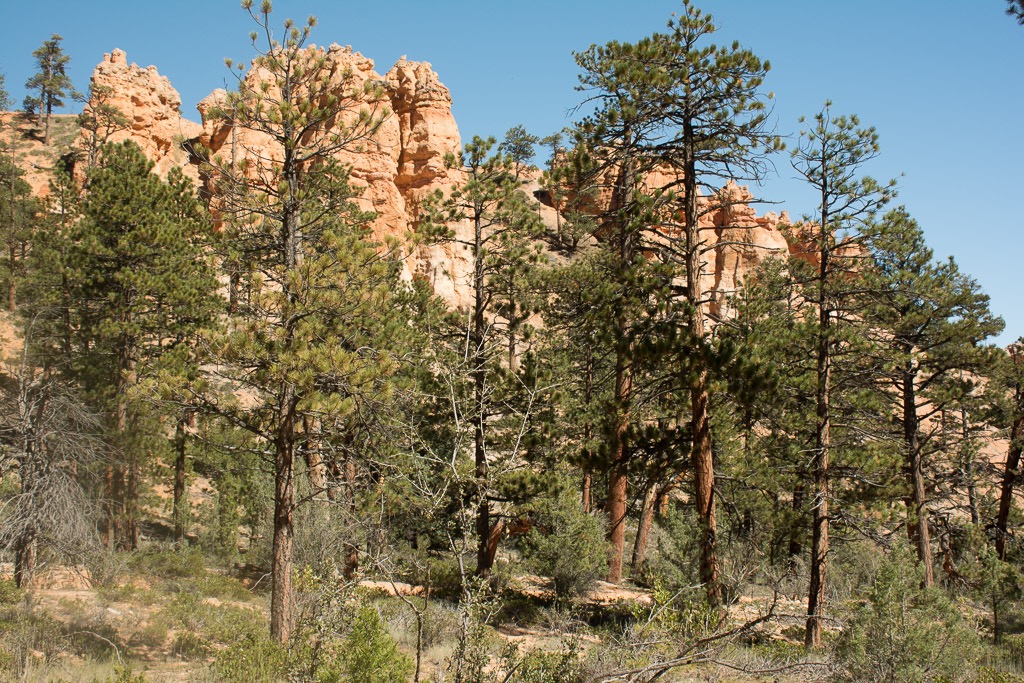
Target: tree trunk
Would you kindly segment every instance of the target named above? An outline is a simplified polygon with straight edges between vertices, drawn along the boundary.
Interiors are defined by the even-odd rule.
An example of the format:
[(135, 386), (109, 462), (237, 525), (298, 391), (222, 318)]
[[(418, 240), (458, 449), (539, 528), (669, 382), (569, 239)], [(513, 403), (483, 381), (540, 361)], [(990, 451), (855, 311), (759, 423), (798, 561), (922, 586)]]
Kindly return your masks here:
[(138, 549), (140, 532), (139, 525), (139, 487), (140, 465), (137, 453), (133, 448), (128, 461), (127, 474), (125, 484), (125, 545), (127, 550), (134, 551)]
[(830, 264), (829, 224), (823, 190), (822, 228), (818, 282), (818, 300), (819, 324), (817, 344), (816, 385), (816, 431), (813, 464), (812, 537), (805, 644), (808, 649), (822, 648), (823, 612), (826, 592), (829, 545), (829, 471), (832, 441), (831, 432), (831, 321), (832, 315), (827, 289), (829, 284)]
[(196, 410), (189, 408), (184, 408), (180, 414), (176, 425), (174, 442), (175, 454), (175, 465), (173, 491), (174, 539), (179, 542), (183, 541), (185, 537), (188, 518), (189, 503), (187, 492), (187, 440), (188, 430), (195, 427), (196, 419)]
[(274, 522), (272, 556), (271, 636), (278, 643), (286, 643), (290, 636), (293, 618), (292, 586), (294, 489), (294, 445), (295, 437), (294, 410), (296, 402), (289, 387), (284, 392), (281, 403), (282, 418), (275, 445), (275, 471)]
[(923, 584), (926, 588), (934, 585), (934, 574), (930, 538), (921, 452), (918, 434), (918, 421), (916, 399), (916, 371), (911, 362), (905, 367), (902, 385), (904, 444), (908, 458), (907, 465), (911, 488), (911, 504), (908, 508), (907, 526), (914, 529), (913, 537), (919, 560), (922, 564), (924, 572)]
[(136, 341), (131, 330), (133, 323), (132, 307), (134, 295), (128, 291), (121, 290), (116, 294), (122, 298), (120, 323), (123, 331), (117, 341), (117, 363), (113, 385), (115, 419), (114, 430), (119, 440), (121, 453), (108, 472), (109, 493), (111, 502), (111, 513), (112, 543), (117, 549), (131, 551), (136, 550), (138, 543), (138, 454), (131, 423), (132, 416), (128, 398), (130, 390), (136, 383)]
[(624, 463), (620, 463), (611, 467), (609, 474), (607, 512), (609, 523), (608, 539), (610, 546), (609, 550), (608, 583), (618, 583), (622, 580), (625, 531), (625, 522), (627, 507), (627, 477)]
[(1014, 486), (1017, 477), (1024, 444), (1024, 412), (1020, 412), (1011, 429), (1009, 449), (1000, 488), (1000, 496), (996, 527), (996, 551), (1001, 560), (1006, 560), (1006, 542), (1008, 531), (1008, 519), (1012, 503)]
[(471, 348), (470, 353), (473, 365), (472, 375), (474, 391), (474, 457), (477, 503), (476, 530), (477, 540), (477, 557), (476, 576), (483, 578), (489, 577), (492, 564), (490, 541), (491, 527), (489, 497), (489, 468), (487, 459), (485, 427), (487, 415), (485, 401), (487, 361), (484, 336), (486, 324), (485, 311), (485, 272), (482, 258), (483, 242), (483, 218), (481, 210), (476, 212), (474, 219), (474, 307), (470, 337)]
[[(44, 146), (48, 146), (50, 142), (50, 128), (52, 109), (52, 103), (48, 101), (45, 105), (44, 128)], [(43, 99), (48, 99), (49, 96), (43, 95)]]
[[(297, 437), (297, 410), (300, 400), (293, 385), (287, 381), (282, 384), (276, 408), (277, 426), (274, 445), (275, 455), (274, 523), (272, 553), (272, 585), (270, 630), (272, 639), (283, 645), (289, 640), (294, 618), (292, 583), (295, 502), (294, 498), (295, 448)], [(281, 177), (288, 189), (282, 207), (281, 220), (283, 259), (286, 273), (295, 272), (302, 264), (302, 246), (301, 217), (299, 201), (299, 170), (294, 150), (285, 146)], [(292, 349), (296, 342), (296, 320), (287, 317), (283, 320), (285, 328), (285, 349)], [(297, 299), (286, 276), (281, 292), (290, 304)], [(282, 86), (281, 99), (285, 102), (292, 103), (290, 83), (286, 81)], [(293, 140), (295, 135), (289, 122), (282, 125), (282, 139)]]
[(631, 394), (632, 376), (627, 352), (621, 350), (617, 353), (614, 411), (612, 433), (611, 466), (609, 472), (608, 494), (606, 512), (608, 517), (609, 563), (607, 580), (611, 583), (617, 583), (622, 580), (622, 576), (627, 506), (627, 485), (628, 457), (626, 443), (626, 433), (630, 420), (629, 403)]
[(9, 201), (8, 252), (9, 279), (8, 284), (8, 311), (14, 312), (16, 308), (16, 299), (15, 264), (16, 252), (14, 236), (16, 216), (15, 205), (15, 198), (14, 175), (11, 174), (8, 185)]
[(37, 561), (37, 541), (34, 533), (28, 533), (21, 536), (15, 544), (15, 557), (14, 578), (17, 587), (21, 589), (31, 588), (35, 576)]
[(328, 468), (321, 455), (320, 444), (317, 438), (318, 424), (317, 420), (305, 414), (302, 419), (303, 439), (302, 454), (306, 467), (306, 475), (310, 489), (309, 494), (311, 498), (311, 518), (317, 528), (324, 528), (330, 519), (330, 506), (328, 472)]
[(643, 499), (640, 517), (631, 560), (631, 572), (634, 577), (639, 576), (646, 561), (646, 555), (650, 533), (653, 523), (658, 487), (653, 481), (647, 487)]
[(584, 469), (583, 474), (581, 488), (581, 508), (584, 513), (590, 513), (592, 510), (592, 475), (589, 469)]
[[(717, 553), (717, 525), (714, 492), (715, 469), (710, 415), (709, 368), (697, 355), (698, 363), (689, 386), (691, 415), (692, 448), (691, 461), (694, 474), (694, 501), (700, 529), (700, 578), (705, 587), (709, 605), (721, 605), (720, 570)], [(703, 345), (706, 335), (704, 312), (705, 303), (701, 277), (703, 266), (701, 259), (703, 243), (700, 236), (696, 156), (698, 143), (692, 120), (687, 120), (683, 127), (684, 148), (683, 173), (683, 205), (685, 244), (686, 298), (688, 305), (687, 324), (694, 339)]]
[(692, 457), (695, 487), (695, 506), (701, 533), (700, 552), (700, 578), (705, 587), (709, 605), (720, 605), (722, 598), (717, 550), (717, 526), (714, 493), (714, 465), (710, 427), (709, 396), (707, 385), (708, 376), (706, 370), (698, 373), (697, 379), (691, 389), (692, 423), (694, 439)]
[[(7, 310), (12, 312), (16, 310), (17, 292), (17, 285), (15, 275), (15, 269), (16, 249), (13, 243), (13, 236), (12, 243), (9, 248), (8, 299)], [(12, 222), (11, 229), (13, 230), (13, 222), (14, 218), (12, 214), (11, 218)], [(13, 208), (13, 193), (11, 200)]]
[[(794, 558), (800, 555), (803, 551), (800, 529), (805, 490), (803, 481), (798, 480), (794, 486), (792, 497), (792, 510), (794, 515), (794, 519), (789, 533), (788, 550), (788, 554), (790, 558)], [(799, 476), (803, 476), (802, 472)]]
[(967, 485), (969, 512), (971, 516), (972, 524), (976, 526), (980, 523), (974, 468), (974, 460), (975, 456), (970, 439), (970, 426), (967, 409), (961, 406), (961, 415), (962, 442), (961, 449), (963, 453), (963, 470)]
[[(584, 404), (589, 410), (593, 397), (594, 365), (592, 347), (588, 344), (585, 349), (584, 390)], [(593, 479), (589, 464), (584, 464), (581, 492), (581, 508), (583, 512), (589, 514), (592, 510), (592, 489)], [(589, 419), (585, 423), (583, 429), (583, 438), (586, 450), (590, 448), (590, 443), (593, 436), (593, 426)]]
[[(632, 350), (625, 338), (628, 333), (629, 315), (623, 302), (615, 316), (617, 331), (614, 393), (612, 399), (612, 408), (609, 456), (610, 462), (606, 511), (608, 519), (609, 563), (607, 581), (618, 584), (622, 579), (627, 499), (628, 452), (625, 440), (631, 417), (632, 385)], [(620, 286), (625, 287), (630, 279), (634, 255), (634, 237), (627, 221), (620, 214), (617, 227), (617, 267)], [(613, 187), (610, 210), (616, 212), (628, 209), (633, 200), (634, 170), (632, 161), (628, 155), (623, 159)], [(626, 140), (631, 139), (632, 133), (627, 127), (624, 133)]]
[[(354, 519), (356, 508), (356, 466), (352, 455), (345, 458), (344, 473), (346, 500), (350, 519)], [(343, 574), (346, 579), (352, 579), (357, 573), (359, 569), (359, 551), (355, 539), (349, 539), (345, 545), (345, 558)]]

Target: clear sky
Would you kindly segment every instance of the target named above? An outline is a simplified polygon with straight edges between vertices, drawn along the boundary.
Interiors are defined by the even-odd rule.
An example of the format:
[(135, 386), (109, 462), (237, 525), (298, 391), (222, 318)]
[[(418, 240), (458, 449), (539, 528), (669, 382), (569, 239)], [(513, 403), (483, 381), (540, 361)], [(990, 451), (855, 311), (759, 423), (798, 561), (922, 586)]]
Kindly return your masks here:
[[(900, 202), (918, 219), (938, 257), (952, 256), (992, 297), (992, 309), (1007, 321), (1002, 344), (1024, 335), (1024, 78), (1024, 30), (1003, 14), (1004, 0), (700, 0), (696, 4), (716, 17), (721, 28), (719, 42), (739, 41), (773, 64), (766, 86), (775, 93), (779, 133), (796, 133), (799, 115), (813, 116), (829, 98), (836, 113), (855, 113), (879, 131), (883, 154), (867, 170), (879, 180), (899, 176)], [(572, 51), (610, 40), (630, 41), (663, 29), (670, 15), (681, 7), (679, 0), (520, 0), (511, 3), (488, 0), (385, 0), (341, 3), (322, 0), (277, 0), (274, 18), (318, 16), (314, 42), (348, 44), (374, 60), (382, 74), (401, 56), (429, 62), (453, 93), (455, 114), (464, 140), (475, 134), (498, 136), (517, 123), (542, 136), (568, 125), (579, 99)], [(17, 103), (24, 97), (23, 83), (33, 70), (31, 52), (53, 33), (63, 35), (75, 85), (84, 91), (92, 70), (103, 54), (118, 46), (143, 67), (154, 63), (181, 93), (186, 117), (199, 120), (193, 105), (229, 79), (223, 58), (250, 59), (250, 20), (235, 0), (8, 0), (0, 8), (0, 68)], [(813, 211), (814, 196), (794, 179), (786, 157), (778, 158), (775, 172), (756, 193), (774, 201), (796, 216)]]

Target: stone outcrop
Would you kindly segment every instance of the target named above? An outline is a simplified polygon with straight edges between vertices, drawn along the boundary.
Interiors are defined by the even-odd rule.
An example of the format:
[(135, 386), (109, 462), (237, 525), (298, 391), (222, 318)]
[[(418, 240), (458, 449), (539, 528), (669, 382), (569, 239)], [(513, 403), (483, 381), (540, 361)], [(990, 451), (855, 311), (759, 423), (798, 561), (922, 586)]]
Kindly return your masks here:
[[(458, 172), (445, 166), (446, 157), (460, 148), (460, 137), (451, 110), (451, 95), (427, 63), (402, 59), (383, 77), (374, 70), (374, 62), (348, 47), (333, 45), (327, 48), (308, 47), (327, 60), (333, 94), (352, 104), (326, 132), (337, 132), (363, 109), (383, 118), (372, 135), (339, 149), (334, 156), (351, 169), (351, 183), (363, 191), (359, 200), (363, 208), (377, 213), (372, 228), (377, 239), (396, 238), (403, 240), (417, 219), (417, 208), (424, 197), (458, 182)], [(227, 92), (217, 90), (197, 105), (203, 120), (202, 131), (196, 141), (224, 159), (240, 161), (244, 158), (274, 158), (279, 155), (275, 142), (265, 135), (234, 125), (217, 111), (226, 102)], [(431, 282), (436, 292), (453, 306), (467, 306), (465, 281), (471, 270), (468, 257), (454, 244), (416, 247), (406, 258), (407, 277), (421, 277)], [(246, 76), (251, 86), (262, 77), (257, 69)], [(355, 98), (349, 98), (350, 93), (368, 93)]]
[[(703, 244), (701, 279), (702, 288), (710, 300), (709, 313), (715, 317), (729, 317), (729, 298), (741, 287), (743, 282), (765, 259), (784, 257), (806, 245), (793, 243), (786, 238), (790, 230), (790, 219), (787, 212), (771, 212), (759, 217), (752, 205), (756, 201), (748, 188), (730, 182), (713, 196), (699, 198), (699, 236)], [(574, 197), (567, 191), (566, 203), (578, 210), (599, 218), (607, 212), (611, 203), (613, 178), (606, 176), (592, 196)], [(642, 190), (649, 193), (679, 185), (681, 178), (669, 169), (655, 169), (645, 175)], [(663, 227), (647, 237), (654, 243), (676, 237), (676, 229)], [(550, 209), (552, 205), (550, 192), (541, 191), (536, 194)]]
[[(376, 239), (397, 238), (402, 241), (417, 221), (421, 200), (439, 190), (446, 191), (461, 180), (462, 172), (447, 163), (449, 155), (458, 152), (462, 141), (451, 111), (452, 97), (428, 63), (409, 61), (403, 56), (383, 77), (375, 71), (374, 62), (348, 47), (332, 45), (327, 48), (309, 47), (309, 55), (325, 58), (330, 73), (332, 93), (345, 100), (352, 93), (360, 93), (326, 132), (337, 132), (363, 108), (383, 117), (373, 134), (339, 149), (334, 155), (351, 169), (351, 183), (361, 189), (361, 207), (376, 213), (372, 228)], [(199, 182), (199, 171), (184, 150), (200, 143), (215, 155), (235, 162), (281, 156), (275, 142), (266, 135), (233, 124), (221, 109), (227, 102), (227, 92), (217, 89), (197, 105), (202, 125), (182, 118), (180, 96), (156, 68), (128, 64), (124, 51), (114, 50), (97, 66), (93, 78), (94, 90), (128, 117), (128, 127), (113, 134), (112, 140), (134, 139), (163, 175), (174, 166), (187, 167), (188, 174)], [(728, 299), (762, 260), (799, 249), (799, 238), (790, 246), (781, 228), (790, 222), (785, 213), (758, 216), (751, 206), (753, 198), (747, 189), (730, 183), (713, 197), (703, 200), (701, 234), (708, 248), (704, 256), (703, 285), (712, 295), (711, 314), (728, 316)], [(471, 263), (467, 249), (454, 243), (411, 247), (406, 255), (406, 276), (426, 279), (451, 306), (469, 306)], [(607, 188), (589, 200), (588, 210), (599, 215), (611, 198)], [(647, 186), (656, 187), (672, 182), (671, 174), (655, 172), (647, 180)], [(540, 207), (546, 223), (558, 222), (551, 205)], [(250, 87), (262, 78), (258, 67), (245, 76)], [(469, 226), (456, 226), (456, 233), (464, 236)], [(537, 189), (536, 177), (528, 189)]]
[[(168, 79), (160, 75), (155, 66), (142, 67), (128, 63), (124, 50), (116, 49), (104, 56), (103, 60), (95, 69), (91, 80), (93, 96), (90, 106), (95, 107), (101, 104), (115, 108), (126, 118), (126, 127), (118, 126), (110, 136), (108, 141), (115, 142), (129, 139), (137, 143), (149, 159), (153, 161), (157, 172), (164, 176), (173, 167), (188, 168), (189, 158), (181, 143), (200, 135), (201, 126), (184, 118), (181, 113), (181, 98)], [(192, 168), (189, 175), (197, 179), (198, 173)]]
[(765, 259), (785, 256), (790, 253), (790, 246), (783, 231), (791, 223), (786, 211), (780, 215), (773, 212), (758, 217), (751, 204), (755, 200), (748, 188), (730, 182), (711, 200), (706, 200), (706, 206), (716, 208), (705, 216), (706, 226), (702, 233), (711, 248), (706, 254), (704, 274), (706, 291), (715, 293), (711, 305), (711, 314), (721, 317), (729, 317), (729, 297), (741, 287), (745, 278)]

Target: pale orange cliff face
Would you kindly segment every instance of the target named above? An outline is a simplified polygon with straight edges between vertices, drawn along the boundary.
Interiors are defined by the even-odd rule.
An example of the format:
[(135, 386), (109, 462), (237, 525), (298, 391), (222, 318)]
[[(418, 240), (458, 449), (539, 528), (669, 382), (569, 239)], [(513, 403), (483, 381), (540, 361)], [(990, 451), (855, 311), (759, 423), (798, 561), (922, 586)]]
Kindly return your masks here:
[[(362, 208), (376, 213), (372, 231), (378, 239), (393, 237), (403, 240), (415, 223), (420, 200), (438, 189), (445, 190), (460, 179), (458, 172), (445, 166), (445, 156), (458, 151), (461, 144), (458, 128), (451, 112), (451, 95), (427, 63), (401, 60), (383, 77), (374, 71), (374, 62), (349, 48), (333, 45), (325, 49), (312, 46), (308, 50), (324, 55), (339, 93), (370, 83), (377, 86), (377, 95), (360, 103), (385, 117), (372, 138), (337, 153), (337, 158), (351, 168), (351, 182), (362, 191), (359, 201)], [(151, 66), (144, 69), (128, 63), (124, 51), (114, 50), (96, 67), (92, 82), (109, 93), (107, 103), (118, 108), (129, 120), (129, 127), (114, 134), (111, 141), (134, 140), (163, 176), (176, 165), (198, 182), (200, 178), (198, 166), (185, 150), (201, 143), (213, 155), (234, 161), (276, 156), (275, 143), (266, 136), (234, 126), (214, 114), (227, 95), (223, 90), (215, 91), (197, 105), (203, 124), (192, 123), (181, 116), (179, 93)], [(453, 244), (411, 247), (406, 255), (406, 277), (424, 277), (453, 306), (468, 305), (466, 284), (472, 267), (465, 251)], [(258, 69), (245, 75), (249, 82), (260, 78)]]
[[(358, 104), (385, 117), (373, 136), (338, 152), (336, 158), (350, 167), (353, 185), (361, 189), (360, 206), (377, 214), (372, 226), (376, 239), (393, 238), (403, 241), (418, 219), (420, 201), (437, 190), (446, 191), (461, 180), (462, 172), (445, 165), (447, 155), (458, 152), (462, 139), (451, 111), (452, 97), (428, 63), (400, 59), (383, 77), (374, 70), (374, 62), (348, 47), (333, 45), (327, 48), (309, 47), (310, 54), (324, 55), (339, 95), (370, 84), (374, 94)], [(279, 156), (275, 141), (260, 133), (235, 126), (215, 113), (226, 100), (225, 90), (214, 91), (197, 105), (203, 123), (194, 123), (181, 116), (181, 98), (166, 77), (160, 76), (155, 67), (142, 68), (128, 62), (124, 51), (114, 50), (96, 67), (92, 83), (109, 93), (107, 103), (118, 108), (128, 119), (128, 127), (114, 134), (111, 140), (135, 140), (162, 176), (177, 165), (199, 183), (199, 167), (185, 150), (200, 145), (222, 159), (236, 161)], [(784, 256), (799, 246), (788, 244), (783, 232), (790, 220), (786, 214), (758, 216), (751, 205), (754, 199), (747, 188), (730, 183), (713, 197), (703, 200), (701, 236), (705, 246), (701, 279), (711, 301), (709, 314), (728, 317), (728, 299), (764, 259)], [(406, 278), (423, 278), (453, 307), (465, 307), (470, 304), (471, 257), (463, 245), (449, 244), (405, 247)], [(599, 214), (609, 197), (602, 195), (594, 198), (591, 210)], [(673, 180), (654, 173), (647, 183), (653, 187)], [(250, 85), (261, 77), (258, 68), (245, 75)], [(457, 236), (467, 236), (468, 225), (455, 226)], [(355, 109), (339, 117), (338, 126), (357, 113)], [(552, 207), (542, 207), (542, 213), (553, 214)]]
[[(127, 118), (127, 128), (114, 132), (108, 141), (117, 142), (129, 139), (137, 143), (149, 159), (154, 162), (156, 171), (164, 177), (172, 167), (189, 168), (189, 157), (182, 147), (182, 143), (199, 135), (201, 126), (184, 118), (181, 113), (181, 97), (166, 77), (160, 76), (155, 66), (142, 68), (135, 64), (128, 64), (125, 51), (116, 49), (104, 56), (103, 61), (95, 68), (92, 78), (93, 90), (107, 93), (105, 103), (118, 109)], [(199, 175), (192, 169), (189, 175), (195, 179)]]

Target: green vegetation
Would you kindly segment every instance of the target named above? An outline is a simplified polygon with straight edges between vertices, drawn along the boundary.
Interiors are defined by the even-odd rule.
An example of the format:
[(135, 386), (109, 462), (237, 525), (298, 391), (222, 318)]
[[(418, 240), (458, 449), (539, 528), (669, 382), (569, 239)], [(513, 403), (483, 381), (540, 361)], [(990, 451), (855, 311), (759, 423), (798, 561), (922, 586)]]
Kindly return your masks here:
[[(137, 144), (108, 142), (128, 124), (107, 90), (92, 90), (76, 145), (50, 111), (73, 93), (58, 35), (38, 49), (29, 110), (45, 117), (44, 150), (34, 149), (24, 116), (5, 117), (0, 154), (0, 230), (9, 345), (0, 379), (0, 552), (12, 568), (0, 584), (0, 676), (14, 680), (348, 682), (560, 683), (691, 680), (1014, 681), (1024, 672), (1024, 589), (1016, 484), (1024, 440), (1024, 339), (1004, 350), (989, 343), (1003, 326), (975, 281), (952, 260), (935, 260), (922, 226), (902, 207), (889, 210), (897, 187), (862, 173), (881, 153), (878, 131), (825, 105), (792, 144), (791, 165), (821, 200), (800, 223), (778, 227), (789, 248), (750, 259), (737, 292), (711, 288), (711, 261), (751, 243), (754, 221), (736, 219), (751, 199), (733, 183), (757, 181), (783, 145), (770, 120), (769, 64), (739, 44), (713, 45), (714, 21), (687, 1), (662, 33), (585, 49), (575, 55), (590, 113), (565, 131), (542, 138), (517, 125), (502, 139), (475, 137), (446, 158), (448, 185), (422, 197), (411, 234), (384, 237), (355, 157), (372, 149), (390, 116), (384, 85), (343, 69), (310, 42), (315, 20), (273, 33), (270, 3), (247, 2), (256, 57), (231, 67), (237, 86), (205, 114), (231, 137), (231, 158), (192, 146), (201, 189), (179, 168), (160, 176)], [(450, 253), (465, 307), (449, 308), (410, 264), (410, 253)], [(552, 151), (544, 174), (529, 166), (540, 143)], [(50, 182), (45, 201), (31, 196), (37, 171)], [(0, 78), (0, 107), (11, 105)]]

